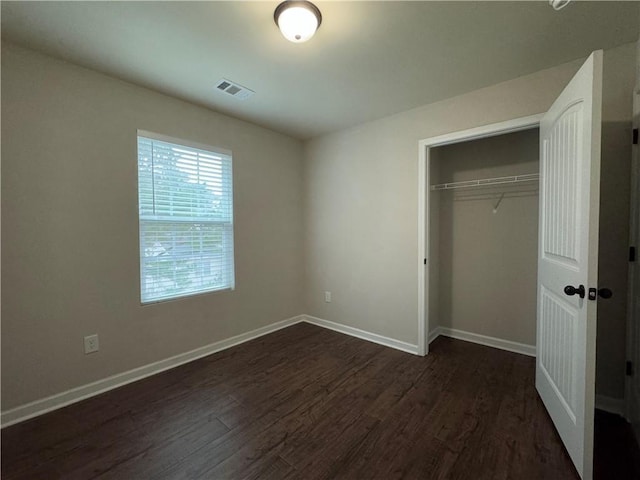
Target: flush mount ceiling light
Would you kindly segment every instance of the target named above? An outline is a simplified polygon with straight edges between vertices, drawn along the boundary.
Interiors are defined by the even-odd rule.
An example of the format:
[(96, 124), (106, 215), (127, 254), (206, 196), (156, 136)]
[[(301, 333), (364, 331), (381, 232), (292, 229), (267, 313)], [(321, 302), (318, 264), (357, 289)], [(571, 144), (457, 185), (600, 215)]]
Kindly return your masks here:
[(569, 4), (571, 0), (549, 0), (549, 4), (555, 9), (553, 10), (560, 10)]
[(285, 38), (290, 41), (296, 43), (301, 43), (307, 41), (314, 35), (322, 20), (322, 16), (320, 10), (312, 3), (308, 1), (284, 1), (278, 5), (274, 13), (274, 20)]

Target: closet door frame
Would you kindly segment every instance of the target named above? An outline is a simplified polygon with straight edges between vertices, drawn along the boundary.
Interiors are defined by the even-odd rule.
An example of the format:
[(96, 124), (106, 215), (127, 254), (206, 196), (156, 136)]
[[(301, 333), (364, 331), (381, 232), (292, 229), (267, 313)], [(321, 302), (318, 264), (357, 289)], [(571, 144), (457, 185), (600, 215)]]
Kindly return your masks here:
[(429, 255), (430, 227), (429, 223), (430, 179), (430, 149), (437, 147), (473, 140), (491, 137), (539, 127), (543, 114), (537, 114), (470, 129), (424, 139), (419, 141), (418, 175), (418, 310), (418, 354), (423, 356), (428, 354), (430, 342), (438, 336), (438, 329), (430, 326), (433, 319), (429, 319), (429, 278), (430, 260)]

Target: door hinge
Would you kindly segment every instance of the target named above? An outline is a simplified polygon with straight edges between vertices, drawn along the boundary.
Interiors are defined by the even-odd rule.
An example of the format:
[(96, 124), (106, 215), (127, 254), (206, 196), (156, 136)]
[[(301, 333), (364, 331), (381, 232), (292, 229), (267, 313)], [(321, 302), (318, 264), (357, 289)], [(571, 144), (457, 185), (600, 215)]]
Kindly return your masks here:
[(636, 250), (635, 246), (630, 246), (629, 249), (629, 262), (635, 262), (636, 260)]
[(427, 264), (427, 260), (428, 259), (424, 258), (424, 262), (423, 262), (425, 266)]
[(633, 376), (633, 364), (631, 361), (627, 361), (626, 364), (626, 376)]
[(632, 143), (635, 145), (639, 144), (638, 143), (638, 128), (634, 128), (633, 130), (632, 137)]

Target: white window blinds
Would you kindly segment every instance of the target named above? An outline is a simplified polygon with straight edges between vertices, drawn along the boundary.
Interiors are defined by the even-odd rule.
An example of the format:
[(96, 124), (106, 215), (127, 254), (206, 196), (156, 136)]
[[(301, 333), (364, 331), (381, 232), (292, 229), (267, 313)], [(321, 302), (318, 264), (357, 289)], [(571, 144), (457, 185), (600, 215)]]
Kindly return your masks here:
[(200, 293), (234, 288), (232, 158), (230, 152), (191, 144), (150, 133), (138, 131), (138, 176), (141, 298), (142, 304)]

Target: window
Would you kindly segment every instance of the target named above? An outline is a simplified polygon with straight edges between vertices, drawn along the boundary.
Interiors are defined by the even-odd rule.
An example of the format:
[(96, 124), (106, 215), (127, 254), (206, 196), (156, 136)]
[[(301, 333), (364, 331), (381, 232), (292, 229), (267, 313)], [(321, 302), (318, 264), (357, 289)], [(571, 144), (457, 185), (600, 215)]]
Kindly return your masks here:
[(154, 302), (201, 293), (234, 288), (232, 164), (231, 152), (188, 143), (146, 132), (138, 131), (138, 176), (141, 303)]

